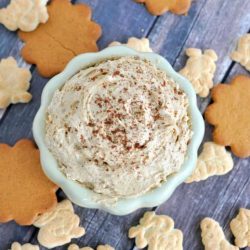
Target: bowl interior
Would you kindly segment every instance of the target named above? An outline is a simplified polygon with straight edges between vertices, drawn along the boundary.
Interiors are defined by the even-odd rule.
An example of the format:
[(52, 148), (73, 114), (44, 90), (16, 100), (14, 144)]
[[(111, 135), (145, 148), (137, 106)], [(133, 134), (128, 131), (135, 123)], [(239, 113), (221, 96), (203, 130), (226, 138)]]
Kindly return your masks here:
[[(117, 215), (124, 215), (142, 207), (151, 207), (159, 205), (168, 199), (177, 186), (183, 182), (192, 172), (196, 164), (198, 148), (202, 140), (204, 133), (204, 121), (197, 107), (196, 100), (196, 96), (192, 86), (186, 79), (174, 71), (169, 63), (162, 57), (153, 53), (140, 53), (123, 46), (115, 46), (96, 53), (89, 53), (77, 56), (69, 62), (64, 71), (52, 78), (45, 87), (42, 94), (41, 106), (35, 117), (33, 125), (33, 132), (34, 138), (40, 150), (42, 168), (47, 176), (60, 187), (61, 187), (71, 201), (81, 206), (91, 208), (98, 208)], [(67, 179), (65, 175), (60, 171), (56, 160), (46, 147), (44, 139), (45, 137), (45, 130), (46, 110), (52, 99), (54, 92), (59, 88), (70, 78), (82, 69), (106, 59), (117, 57), (127, 56), (129, 55), (136, 55), (149, 60), (159, 68), (165, 71), (173, 80), (179, 84), (180, 88), (184, 90), (188, 97), (189, 101), (189, 110), (192, 124), (193, 136), (189, 145), (185, 160), (179, 172), (169, 176), (165, 182), (159, 187), (141, 196), (118, 200), (115, 204), (110, 204), (95, 202), (101, 196), (74, 181)]]

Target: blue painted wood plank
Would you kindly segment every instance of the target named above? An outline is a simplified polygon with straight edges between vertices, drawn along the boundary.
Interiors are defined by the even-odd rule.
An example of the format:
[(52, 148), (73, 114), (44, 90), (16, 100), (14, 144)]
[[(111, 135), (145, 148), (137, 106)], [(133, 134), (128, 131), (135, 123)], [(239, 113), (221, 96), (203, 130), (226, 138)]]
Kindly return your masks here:
[(102, 37), (98, 43), (102, 49), (108, 46), (108, 44), (114, 41), (126, 42), (129, 37), (134, 36), (140, 38), (145, 36), (148, 32), (156, 17), (149, 14), (143, 6), (135, 3), (133, 0), (128, 0), (124, 1), (116, 0), (80, 0), (76, 3), (85, 3), (92, 7), (93, 13), (93, 19), (102, 26)]

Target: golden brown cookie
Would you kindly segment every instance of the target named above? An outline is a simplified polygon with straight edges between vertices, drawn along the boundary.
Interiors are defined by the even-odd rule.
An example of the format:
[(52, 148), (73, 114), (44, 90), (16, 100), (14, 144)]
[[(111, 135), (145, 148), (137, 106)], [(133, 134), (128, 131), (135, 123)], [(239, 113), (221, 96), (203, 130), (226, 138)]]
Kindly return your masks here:
[(19, 225), (31, 225), (37, 216), (51, 209), (56, 206), (57, 202), (56, 194), (57, 186), (48, 179), (43, 172), (40, 163), (40, 156), (39, 151), (35, 146), (32, 141), (25, 139), (19, 141), (12, 147), (5, 144), (0, 144), (0, 218), (0, 222), (7, 222), (14, 219)]
[(186, 14), (190, 8), (191, 4), (191, 0), (135, 0), (136, 2), (141, 3), (145, 3), (148, 10), (152, 15), (161, 15), (168, 11), (170, 11), (174, 13), (175, 14), (181, 15), (182, 14)]
[(48, 22), (39, 26), (35, 31), (27, 33), (25, 32), (19, 32), (20, 38), (26, 43), (21, 52), (24, 59), (29, 63), (36, 64), (41, 75), (45, 77), (50, 77), (62, 71), (68, 62), (74, 57), (79, 54), (87, 52), (94, 52), (98, 50), (96, 43), (101, 34), (101, 29), (99, 25), (91, 21), (91, 9), (85, 4), (80, 4), (72, 5), (69, 0), (52, 0), (48, 8), (49, 18)]
[(238, 75), (232, 80), (230, 84), (219, 84), (213, 88), (212, 93), (212, 99), (215, 102), (208, 106), (205, 113), (205, 117), (207, 121), (211, 124), (215, 126), (213, 134), (213, 140), (217, 143), (226, 146), (230, 146), (232, 151), (236, 156), (241, 157), (246, 157), (250, 156), (250, 87), (250, 78), (246, 76), (242, 75)]

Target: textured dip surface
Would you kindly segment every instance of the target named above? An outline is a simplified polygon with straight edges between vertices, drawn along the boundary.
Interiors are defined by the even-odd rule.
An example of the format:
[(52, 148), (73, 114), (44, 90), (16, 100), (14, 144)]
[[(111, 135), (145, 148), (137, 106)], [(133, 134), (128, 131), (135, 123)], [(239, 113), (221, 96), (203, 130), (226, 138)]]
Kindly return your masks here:
[(69, 179), (77, 181), (100, 195), (100, 201), (116, 200), (121, 198), (140, 195), (160, 185), (168, 175), (178, 171), (184, 161), (188, 144), (192, 134), (188, 112), (188, 100), (186, 95), (173, 80), (168, 77), (165, 72), (158, 69), (149, 61), (133, 56), (129, 56), (105, 61), (88, 68), (82, 70), (66, 82), (63, 87), (55, 92), (47, 111), (46, 134), (46, 142), (49, 149), (57, 160), (61, 170)]

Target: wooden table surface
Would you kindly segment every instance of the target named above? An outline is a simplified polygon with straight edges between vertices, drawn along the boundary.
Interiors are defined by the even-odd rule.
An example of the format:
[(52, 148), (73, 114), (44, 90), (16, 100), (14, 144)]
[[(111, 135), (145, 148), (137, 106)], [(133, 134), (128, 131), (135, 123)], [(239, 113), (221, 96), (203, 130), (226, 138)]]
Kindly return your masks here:
[[(142, 5), (136, 3), (132, 0), (83, 0), (81, 1), (72, 1), (77, 3), (82, 2), (89, 4), (93, 11), (93, 19), (102, 26), (103, 34), (98, 43), (101, 49), (106, 47), (110, 42), (116, 40), (124, 42), (131, 36), (140, 37), (146, 37), (150, 39), (153, 50), (166, 58), (176, 70), (182, 68), (186, 60), (184, 52), (187, 47), (195, 47), (203, 49), (210, 48), (215, 50), (219, 56), (215, 78), (215, 82), (228, 82), (235, 75), (240, 73), (250, 76), (248, 72), (238, 64), (231, 61), (229, 55), (231, 51), (235, 48), (238, 37), (248, 32), (250, 28), (250, 0), (193, 0), (192, 7), (187, 16), (179, 16), (168, 13), (159, 17), (151, 16)], [(184, 234), (184, 250), (196, 250), (203, 249), (201, 241), (199, 224), (202, 218), (206, 216), (214, 218), (221, 224), (228, 239), (233, 240), (229, 227), (229, 222), (236, 214), (241, 206), (250, 208), (250, 159), (240, 159), (234, 156), (234, 168), (229, 174), (219, 177), (212, 177), (205, 181), (197, 183), (180, 185), (169, 200), (157, 208), (153, 208), (157, 213), (171, 216), (175, 221), (176, 227), (182, 230)], [(30, 69), (33, 76), (30, 90), (34, 99), (28, 104), (11, 105), (5, 112), (0, 111), (0, 115), (4, 114), (0, 121), (0, 142), (13, 145), (16, 141), (22, 138), (32, 138), (31, 128), (33, 119), (40, 104), (40, 98), (42, 90), (48, 80), (40, 76), (35, 67), (25, 63), (19, 54), (22, 43), (14, 32), (10, 32), (0, 25), (0, 58), (14, 56), (17, 60), (19, 65)], [(119, 217), (101, 211), (82, 208), (75, 206), (75, 210), (81, 218), (81, 223), (87, 231), (86, 235), (72, 242), (78, 242), (80, 246), (90, 246), (95, 247), (100, 243), (109, 243), (118, 250), (125, 250), (136, 249), (133, 240), (129, 240), (127, 236), (128, 229), (133, 225), (137, 224), (145, 209), (139, 210), (127, 216)], [(0, 250), (7, 250), (13, 241), (36, 243), (37, 229), (33, 227), (22, 227), (11, 222), (4, 224), (0, 224)], [(202, 113), (210, 101), (210, 97), (203, 99), (197, 98)], [(211, 140), (211, 127), (207, 125), (204, 141)], [(0, 0), (0, 7), (6, 6), (9, 0)], [(60, 190), (58, 194), (59, 200), (65, 196)], [(55, 249), (67, 249), (66, 245)]]

